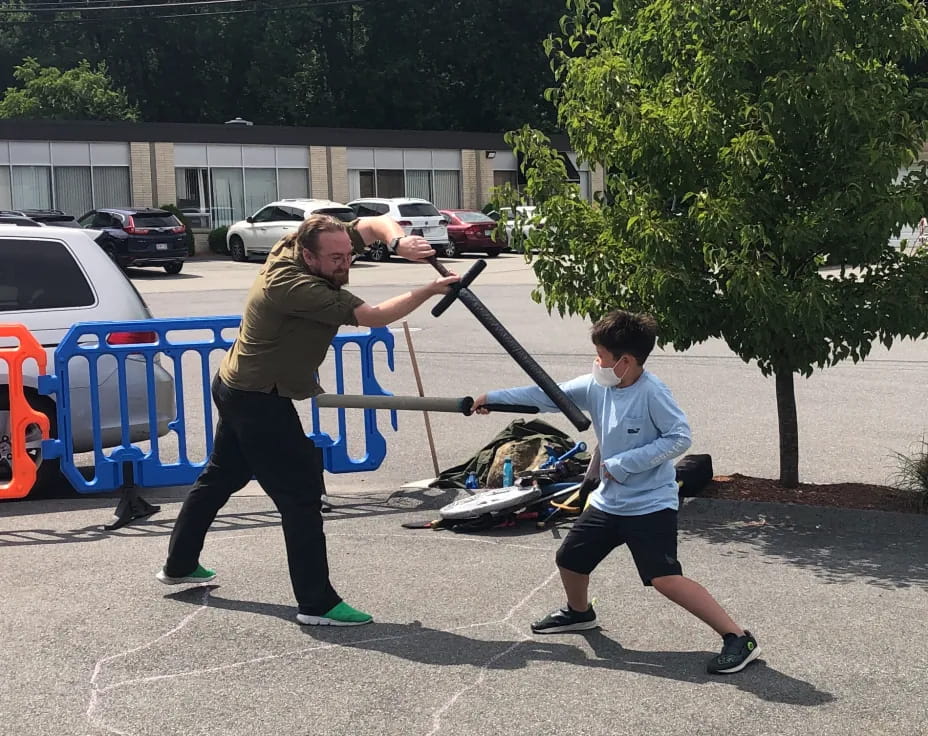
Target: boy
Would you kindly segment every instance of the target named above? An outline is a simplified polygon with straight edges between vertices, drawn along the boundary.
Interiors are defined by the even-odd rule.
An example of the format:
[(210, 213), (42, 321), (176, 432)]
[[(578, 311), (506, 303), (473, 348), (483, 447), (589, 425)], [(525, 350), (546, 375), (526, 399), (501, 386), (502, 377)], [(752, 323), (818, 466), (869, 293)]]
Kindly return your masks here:
[[(651, 586), (713, 628), (724, 639), (721, 653), (710, 660), (706, 668), (710, 674), (727, 674), (740, 671), (761, 653), (755, 637), (738, 626), (702, 586), (684, 576), (677, 555), (677, 510), (680, 503), (672, 460), (687, 450), (691, 443), (689, 424), (666, 385), (643, 367), (656, 342), (656, 324), (652, 317), (619, 310), (609, 314), (593, 326), (591, 336), (597, 355), (591, 373), (560, 385), (563, 390), (581, 408), (590, 413), (602, 458), (600, 486), (590, 495), (590, 503), (574, 525), (555, 556), (567, 598), (567, 605), (530, 625), (534, 633), (546, 634), (595, 628), (599, 624), (588, 597), (589, 575), (614, 548), (627, 543), (644, 586)], [(492, 391), (475, 400), (476, 413), (486, 414), (485, 403), (529, 404), (551, 412), (557, 408), (537, 386)]]

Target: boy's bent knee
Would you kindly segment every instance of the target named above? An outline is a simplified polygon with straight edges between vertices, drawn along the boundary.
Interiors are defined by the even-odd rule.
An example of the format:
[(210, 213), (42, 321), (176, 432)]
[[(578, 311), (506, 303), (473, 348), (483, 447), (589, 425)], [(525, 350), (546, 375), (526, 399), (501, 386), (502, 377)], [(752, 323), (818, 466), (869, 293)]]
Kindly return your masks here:
[(571, 573), (583, 575), (589, 575), (592, 568), (589, 567), (589, 560), (581, 559), (581, 555), (577, 554), (576, 549), (562, 545), (557, 551), (555, 559), (558, 568)]
[(653, 578), (649, 581), (652, 586), (661, 593), (666, 595), (679, 587), (686, 580), (683, 575), (675, 574), (671, 575), (665, 575)]

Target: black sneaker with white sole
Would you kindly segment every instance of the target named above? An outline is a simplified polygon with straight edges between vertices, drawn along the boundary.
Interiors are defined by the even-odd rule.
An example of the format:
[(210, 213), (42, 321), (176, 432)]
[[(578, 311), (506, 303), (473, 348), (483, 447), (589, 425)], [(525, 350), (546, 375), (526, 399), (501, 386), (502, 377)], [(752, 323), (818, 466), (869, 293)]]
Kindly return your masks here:
[(551, 613), (539, 620), (531, 624), (531, 630), (538, 634), (549, 634), (592, 629), (598, 627), (598, 620), (591, 604), (586, 611), (580, 612), (566, 606)]
[(710, 660), (707, 666), (708, 674), (731, 674), (741, 671), (752, 661), (760, 655), (761, 650), (755, 638), (749, 631), (745, 630), (744, 635), (739, 637), (733, 634), (725, 634), (723, 647), (721, 653)]

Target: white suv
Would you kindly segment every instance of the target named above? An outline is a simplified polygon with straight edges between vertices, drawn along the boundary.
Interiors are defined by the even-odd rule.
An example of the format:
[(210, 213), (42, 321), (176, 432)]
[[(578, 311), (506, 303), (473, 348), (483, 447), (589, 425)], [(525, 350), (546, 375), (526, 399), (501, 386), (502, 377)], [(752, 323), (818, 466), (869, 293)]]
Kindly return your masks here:
[[(93, 238), (99, 231), (57, 227), (25, 227), (0, 224), (0, 323), (24, 325), (45, 349), (48, 373), (54, 372), (53, 353), (73, 323), (93, 321), (130, 321), (151, 319), (151, 313), (133, 285)], [(115, 447), (122, 443), (118, 368), (114, 356), (102, 356), (96, 361), (102, 447)], [(93, 451), (89, 361), (75, 358), (69, 362), (74, 453)], [(150, 440), (146, 360), (141, 355), (129, 355), (125, 361), (130, 442)], [(9, 366), (0, 359), (0, 485), (9, 481), (12, 473), (9, 398)], [(155, 410), (159, 437), (169, 432), (168, 423), (176, 418), (173, 378), (162, 368), (156, 357), (153, 363)], [(37, 394), (37, 367), (31, 359), (24, 364), (24, 384), (29, 404), (49, 417), (52, 437), (57, 436), (55, 397)], [(26, 440), (28, 455), (40, 466), (36, 486), (59, 482), (57, 463), (42, 462), (40, 430), (37, 425), (28, 427)], [(114, 332), (106, 338), (112, 345), (153, 342), (154, 332)], [(17, 340), (0, 337), (0, 347), (15, 347)]]
[(301, 222), (312, 214), (326, 214), (348, 223), (356, 219), (355, 211), (342, 204), (328, 200), (318, 199), (283, 199), (264, 206), (253, 215), (230, 226), (227, 235), (227, 244), (232, 258), (237, 261), (247, 261), (252, 254), (267, 255), (276, 243), (289, 232), (296, 230)]
[[(402, 197), (404, 198), (360, 198), (348, 202), (348, 206), (353, 209), (358, 217), (366, 217), (388, 215), (398, 222), (407, 235), (420, 233), (438, 253), (447, 254), (450, 248), (450, 243), (447, 230), (448, 221), (431, 202), (424, 199)], [(386, 244), (375, 244), (369, 248), (367, 255), (370, 259), (376, 261), (384, 261), (390, 259)]]

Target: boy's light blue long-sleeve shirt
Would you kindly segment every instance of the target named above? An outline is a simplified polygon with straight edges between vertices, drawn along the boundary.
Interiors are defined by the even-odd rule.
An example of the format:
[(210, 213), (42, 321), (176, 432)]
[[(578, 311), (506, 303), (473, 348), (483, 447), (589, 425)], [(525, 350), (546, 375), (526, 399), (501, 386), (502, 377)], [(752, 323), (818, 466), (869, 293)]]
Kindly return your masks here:
[[(601, 483), (591, 496), (590, 504), (603, 512), (618, 515), (641, 515), (680, 506), (673, 459), (686, 451), (691, 446), (691, 431), (685, 416), (666, 385), (650, 372), (644, 371), (636, 382), (625, 388), (607, 388), (597, 384), (590, 374), (559, 384), (563, 391), (583, 410), (589, 413), (599, 443), (603, 464), (615, 481), (602, 474)], [(488, 392), (487, 402), (495, 403), (535, 405), (542, 411), (554, 412), (559, 410), (537, 385)]]

